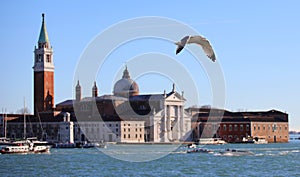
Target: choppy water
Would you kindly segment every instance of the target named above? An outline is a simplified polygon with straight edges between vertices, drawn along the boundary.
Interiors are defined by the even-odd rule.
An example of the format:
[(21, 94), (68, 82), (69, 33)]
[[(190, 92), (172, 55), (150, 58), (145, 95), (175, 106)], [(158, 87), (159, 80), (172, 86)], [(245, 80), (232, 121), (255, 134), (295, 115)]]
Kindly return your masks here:
[[(202, 148), (212, 149), (215, 153), (211, 154), (195, 153), (185, 153), (183, 147), (179, 147), (175, 152), (168, 153), (177, 147), (169, 145), (109, 145), (107, 149), (101, 149), (101, 151), (94, 149), (52, 149), (50, 154), (7, 155), (0, 155), (0, 176), (300, 176), (300, 141), (291, 141), (291, 143), (255, 145), (257, 144), (231, 144), (206, 146)], [(251, 156), (223, 156), (216, 152), (225, 150), (227, 148), (232, 148), (251, 151), (255, 154)]]

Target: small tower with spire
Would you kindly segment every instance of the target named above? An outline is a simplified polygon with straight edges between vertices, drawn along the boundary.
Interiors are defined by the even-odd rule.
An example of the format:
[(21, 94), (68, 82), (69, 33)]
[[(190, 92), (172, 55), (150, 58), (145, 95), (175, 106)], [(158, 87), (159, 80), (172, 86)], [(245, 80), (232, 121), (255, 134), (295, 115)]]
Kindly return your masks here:
[(53, 50), (51, 46), (46, 27), (45, 19), (45, 15), (42, 13), (42, 23), (38, 41), (38, 47), (35, 46), (34, 55), (34, 64), (33, 68), (34, 72), (34, 114), (36, 115), (40, 112), (50, 111), (53, 109), (54, 101), (54, 69), (53, 54)]
[(80, 101), (81, 99), (81, 87), (79, 81), (80, 80), (78, 80), (75, 90), (76, 90), (76, 94), (75, 97), (76, 101)]
[(96, 80), (94, 83), (94, 85), (92, 89), (92, 97), (97, 97), (98, 95), (98, 89), (96, 84)]
[(123, 70), (123, 74), (122, 78), (129, 79), (130, 79), (129, 70), (128, 72), (127, 66), (126, 64), (126, 67), (124, 71)]

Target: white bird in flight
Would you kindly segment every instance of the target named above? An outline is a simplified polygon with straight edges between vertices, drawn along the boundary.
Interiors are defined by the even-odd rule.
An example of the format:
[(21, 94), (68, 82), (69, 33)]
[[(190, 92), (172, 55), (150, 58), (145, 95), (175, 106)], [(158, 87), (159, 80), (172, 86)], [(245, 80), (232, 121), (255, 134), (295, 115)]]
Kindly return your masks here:
[(207, 39), (203, 37), (198, 35), (199, 36), (186, 36), (179, 41), (175, 43), (178, 46), (176, 50), (176, 55), (181, 52), (181, 51), (185, 46), (186, 44), (195, 43), (200, 45), (203, 49), (207, 56), (214, 62), (215, 62), (216, 58), (215, 54), (212, 47)]

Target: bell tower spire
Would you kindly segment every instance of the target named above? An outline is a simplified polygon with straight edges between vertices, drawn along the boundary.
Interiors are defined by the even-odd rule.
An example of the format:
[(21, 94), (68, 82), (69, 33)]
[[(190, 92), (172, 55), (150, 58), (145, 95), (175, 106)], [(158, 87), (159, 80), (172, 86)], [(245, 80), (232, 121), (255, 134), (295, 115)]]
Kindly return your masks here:
[(81, 87), (79, 81), (79, 79), (77, 83), (75, 90), (76, 88), (76, 96), (75, 94), (76, 101), (80, 101), (81, 99)]
[(96, 84), (96, 80), (94, 83), (94, 85), (92, 89), (92, 97), (97, 97), (98, 95), (98, 89)]
[(49, 40), (47, 31), (45, 22), (44, 18), (45, 18), (44, 12), (42, 15), (42, 24), (39, 37), (38, 44), (42, 46), (38, 46), (41, 47), (49, 48), (50, 46), (50, 42)]
[(34, 64), (33, 68), (34, 72), (34, 114), (36, 115), (40, 112), (48, 112), (53, 110), (54, 104), (54, 69), (53, 54), (53, 50), (51, 46), (46, 27), (45, 18), (45, 14), (42, 14), (42, 23), (40, 32), (38, 40), (38, 47), (35, 47), (34, 54)]

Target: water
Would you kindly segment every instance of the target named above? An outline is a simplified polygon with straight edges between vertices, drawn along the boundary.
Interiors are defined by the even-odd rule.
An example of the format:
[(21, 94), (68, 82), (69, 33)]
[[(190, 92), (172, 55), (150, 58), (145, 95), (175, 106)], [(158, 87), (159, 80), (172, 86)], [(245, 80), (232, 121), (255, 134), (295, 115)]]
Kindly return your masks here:
[(225, 150), (227, 148), (232, 148), (251, 151), (256, 154), (252, 156), (223, 156), (218, 153), (209, 154), (199, 153), (184, 153), (182, 146), (174, 152), (168, 153), (168, 151), (177, 147), (169, 145), (109, 145), (107, 149), (101, 149), (101, 151), (94, 149), (52, 149), (50, 154), (7, 155), (0, 155), (0, 176), (300, 176), (300, 141), (291, 141), (290, 143), (274, 144), (237, 144), (215, 145), (205, 146), (204, 148), (212, 149), (216, 152)]

